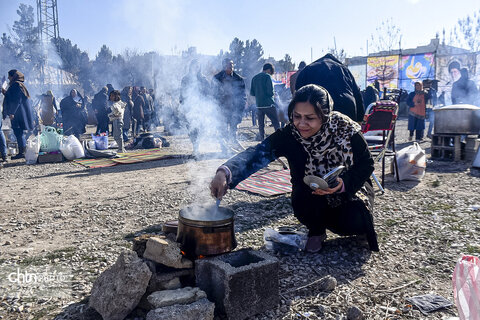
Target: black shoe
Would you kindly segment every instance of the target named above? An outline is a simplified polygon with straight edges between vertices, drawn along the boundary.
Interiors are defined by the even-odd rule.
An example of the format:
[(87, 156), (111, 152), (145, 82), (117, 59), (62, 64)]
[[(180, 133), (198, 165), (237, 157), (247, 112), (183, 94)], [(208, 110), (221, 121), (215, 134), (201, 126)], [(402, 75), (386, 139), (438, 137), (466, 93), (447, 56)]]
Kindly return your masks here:
[(1, 160), (0, 162), (4, 162), (7, 163), (9, 161), (8, 156), (4, 155), (2, 155)]
[(20, 153), (15, 156), (11, 157), (12, 160), (15, 160), (25, 158), (24, 154)]

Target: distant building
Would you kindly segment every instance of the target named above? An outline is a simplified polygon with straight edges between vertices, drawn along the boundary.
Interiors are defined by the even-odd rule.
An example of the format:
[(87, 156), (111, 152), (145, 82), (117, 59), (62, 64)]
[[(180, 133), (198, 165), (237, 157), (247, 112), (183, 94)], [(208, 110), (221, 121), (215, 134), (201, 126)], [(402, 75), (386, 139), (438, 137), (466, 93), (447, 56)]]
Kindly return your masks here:
[(456, 61), (463, 67), (469, 68), (470, 78), (476, 82), (477, 86), (480, 84), (480, 69), (478, 66), (480, 62), (480, 52), (471, 52), (468, 50), (443, 44), (437, 38), (431, 40), (429, 44), (411, 49), (398, 49), (373, 53), (366, 56), (359, 56), (346, 59), (346, 63), (353, 74), (358, 85), (363, 89), (377, 80), (379, 81), (381, 90), (385, 87), (388, 89), (403, 89), (409, 91), (414, 91), (414, 82), (428, 80), (438, 80), (438, 95), (442, 95), (446, 105), (451, 103), (450, 93), (452, 85), (457, 79), (455, 74), (449, 72), (449, 66), (451, 62)]

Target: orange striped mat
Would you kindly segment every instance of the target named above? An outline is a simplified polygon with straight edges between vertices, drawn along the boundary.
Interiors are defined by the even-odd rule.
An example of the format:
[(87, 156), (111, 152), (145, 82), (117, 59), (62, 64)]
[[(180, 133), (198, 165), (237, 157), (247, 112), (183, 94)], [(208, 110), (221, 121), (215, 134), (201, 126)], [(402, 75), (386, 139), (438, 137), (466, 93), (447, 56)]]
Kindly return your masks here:
[(289, 170), (273, 170), (263, 169), (252, 175), (248, 178), (241, 182), (235, 188), (239, 190), (247, 191), (265, 196), (270, 196), (288, 193), (292, 191), (292, 186), (290, 180), (291, 178)]

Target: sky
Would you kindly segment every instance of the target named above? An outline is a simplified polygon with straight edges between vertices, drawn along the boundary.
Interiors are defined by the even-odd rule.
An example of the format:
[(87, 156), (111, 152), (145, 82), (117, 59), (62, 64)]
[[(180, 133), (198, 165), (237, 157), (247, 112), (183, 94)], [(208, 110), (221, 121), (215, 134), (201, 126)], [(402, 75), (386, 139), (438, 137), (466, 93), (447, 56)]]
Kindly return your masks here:
[[(69, 39), (93, 59), (104, 43), (116, 54), (121, 53), (127, 48), (143, 52), (155, 51), (164, 54), (176, 54), (194, 45), (199, 53), (217, 55), (221, 50), (228, 51), (229, 44), (236, 37), (243, 41), (257, 39), (263, 47), (265, 56), (280, 60), (288, 53), (297, 64), (303, 60), (308, 63), (322, 56), (330, 48), (344, 49), (348, 57), (367, 54), (367, 39), (372, 44), (371, 38), (382, 21), (391, 18), (394, 25), (399, 26), (402, 36), (401, 49), (413, 48), (419, 45), (427, 45), (437, 32), (441, 34), (443, 29), (449, 31), (456, 25), (458, 20), (480, 10), (480, 0), (362, 0), (329, 1), (323, 0), (244, 0), (238, 1), (225, 0), (57, 0), (60, 37)], [(7, 32), (18, 18), (16, 11), (20, 3), (32, 5), (36, 11), (36, 0), (0, 0), (2, 7), (0, 14), (0, 33)]]

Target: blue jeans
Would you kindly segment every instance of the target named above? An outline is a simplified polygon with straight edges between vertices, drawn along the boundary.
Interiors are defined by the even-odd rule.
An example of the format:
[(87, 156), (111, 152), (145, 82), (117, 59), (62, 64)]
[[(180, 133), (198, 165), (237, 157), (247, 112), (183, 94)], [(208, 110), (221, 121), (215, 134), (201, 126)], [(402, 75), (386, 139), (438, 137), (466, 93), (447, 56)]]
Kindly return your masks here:
[(0, 118), (0, 155), (2, 158), (6, 158), (7, 154), (7, 149), (6, 140), (4, 134), (2, 130), (2, 122)]
[(25, 152), (26, 144), (26, 140), (24, 132), (24, 130), (20, 128), (13, 128), (13, 131), (17, 141), (18, 147), (18, 153), (20, 154), (24, 154)]

